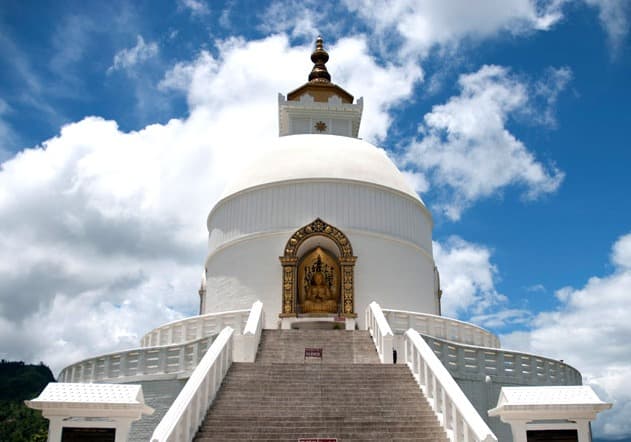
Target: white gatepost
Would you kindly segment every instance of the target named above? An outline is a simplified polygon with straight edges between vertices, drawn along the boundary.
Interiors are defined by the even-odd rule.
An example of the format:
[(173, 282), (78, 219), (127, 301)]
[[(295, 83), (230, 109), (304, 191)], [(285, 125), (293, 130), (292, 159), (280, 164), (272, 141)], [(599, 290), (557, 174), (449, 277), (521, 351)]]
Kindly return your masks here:
[(496, 407), (488, 411), (489, 416), (498, 416), (504, 422), (510, 425), (513, 437), (513, 442), (527, 442), (528, 431), (550, 431), (567, 430), (576, 431), (578, 442), (591, 442), (590, 422), (595, 419), (597, 414), (602, 411), (611, 408), (612, 404), (601, 401), (590, 386), (539, 386), (537, 387), (502, 387)]
[(64, 428), (76, 428), (102, 430), (114, 430), (115, 442), (126, 442), (132, 422), (141, 419), (143, 414), (152, 414), (154, 410), (145, 404), (141, 385), (101, 384), (73, 383), (58, 383), (50, 382), (38, 397), (24, 403), (30, 408), (42, 411), (42, 415), (49, 420), (48, 442), (61, 442)]

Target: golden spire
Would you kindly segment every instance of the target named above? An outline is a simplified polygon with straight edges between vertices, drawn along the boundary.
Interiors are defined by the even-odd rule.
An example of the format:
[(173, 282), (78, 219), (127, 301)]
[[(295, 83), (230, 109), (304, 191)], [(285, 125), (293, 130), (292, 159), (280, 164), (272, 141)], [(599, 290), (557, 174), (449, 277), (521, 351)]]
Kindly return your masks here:
[(329, 58), (328, 53), (324, 50), (323, 45), (323, 40), (320, 35), (316, 40), (316, 47), (314, 51), (311, 56), (314, 66), (309, 76), (309, 82), (329, 83), (331, 79), (330, 75), (327, 70), (326, 65), (325, 65)]

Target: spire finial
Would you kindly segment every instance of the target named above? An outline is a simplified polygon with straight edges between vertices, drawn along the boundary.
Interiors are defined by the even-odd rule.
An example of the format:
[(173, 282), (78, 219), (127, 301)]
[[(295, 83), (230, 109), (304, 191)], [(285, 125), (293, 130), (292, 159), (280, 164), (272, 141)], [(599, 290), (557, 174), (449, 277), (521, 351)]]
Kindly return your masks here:
[(316, 47), (314, 51), (311, 56), (314, 66), (309, 76), (309, 82), (330, 82), (331, 78), (329, 74), (325, 65), (329, 58), (328, 53), (324, 50), (323, 45), (323, 40), (320, 35), (316, 40)]

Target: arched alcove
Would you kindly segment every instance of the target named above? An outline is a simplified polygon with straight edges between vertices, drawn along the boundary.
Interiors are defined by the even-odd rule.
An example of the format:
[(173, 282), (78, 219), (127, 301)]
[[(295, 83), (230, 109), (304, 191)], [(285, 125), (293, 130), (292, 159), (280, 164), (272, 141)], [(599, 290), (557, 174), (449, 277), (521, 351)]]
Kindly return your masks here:
[[(312, 253), (316, 263), (309, 262), (308, 266), (317, 266), (318, 237), (322, 237), (322, 242), (335, 244), (336, 251), (329, 251), (327, 258), (332, 260), (329, 266), (339, 265), (339, 281), (326, 281), (325, 275), (325, 282), (318, 281), (317, 284), (322, 286), (326, 284), (329, 288), (320, 290), (332, 290), (333, 284), (338, 284), (340, 292), (339, 299), (340, 307), (337, 312), (341, 316), (353, 319), (357, 316), (354, 311), (354, 266), (357, 258), (353, 254), (352, 245), (344, 233), (335, 227), (318, 218), (297, 230), (286, 243), (283, 256), (279, 258), (282, 265), (282, 307), (280, 317), (288, 317), (297, 316), (304, 307), (304, 296), (301, 292), (300, 284), (305, 283), (305, 277), (303, 273), (307, 272), (307, 278), (311, 277), (308, 272), (317, 273), (316, 270), (303, 269), (299, 273), (298, 264), (302, 259)], [(330, 307), (331, 311), (309, 312), (314, 313), (327, 314), (334, 313)], [(301, 247), (308, 244), (314, 244), (315, 247)], [(327, 293), (324, 298), (333, 298)], [(298, 278), (301, 272), (302, 281)], [(324, 256), (325, 248), (322, 249)]]

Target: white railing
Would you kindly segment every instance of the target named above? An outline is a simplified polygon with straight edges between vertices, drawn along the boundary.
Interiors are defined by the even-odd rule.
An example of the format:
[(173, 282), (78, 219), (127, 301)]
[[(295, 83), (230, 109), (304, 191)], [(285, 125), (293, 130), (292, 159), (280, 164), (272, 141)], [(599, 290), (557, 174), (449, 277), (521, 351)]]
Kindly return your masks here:
[(58, 376), (58, 382), (76, 382), (85, 383), (105, 381), (112, 382), (126, 382), (136, 380), (167, 379), (187, 377), (195, 368), (217, 335), (205, 337), (185, 344), (140, 348), (106, 354), (84, 360), (64, 368)]
[(365, 314), (366, 326), (372, 338), (378, 353), (380, 361), (383, 363), (393, 363), (393, 333), (378, 303), (373, 301), (366, 309)]
[(225, 376), (232, 363), (232, 342), (234, 330), (227, 326), (221, 332), (213, 344), (208, 350), (161, 421), (155, 429), (151, 438), (151, 442), (188, 442), (192, 441), (220, 387)]
[(487, 347), (500, 348), (500, 341), (498, 337), (492, 333), (478, 326), (451, 318), (423, 313), (388, 309), (383, 309), (383, 313), (393, 330), (397, 334), (402, 334), (411, 327), (421, 334), (449, 340), (460, 343)]
[(497, 442), (497, 439), (493, 433), (447, 370), (428, 345), (415, 330), (411, 329), (405, 333), (404, 342), (404, 359), (433, 409), (446, 432), (451, 442)]
[(480, 379), (490, 376), (495, 381), (523, 385), (581, 385), (582, 379), (580, 372), (564, 362), (526, 353), (490, 348), (458, 344), (424, 335), (424, 339), (451, 374), (457, 378), (469, 378), (473, 376)]
[(255, 361), (261, 336), (264, 318), (263, 305), (261, 301), (256, 301), (252, 307), (246, 324), (241, 335), (235, 335), (235, 341), (233, 353), (234, 362), (253, 362)]
[(234, 329), (236, 334), (240, 334), (248, 318), (250, 311), (249, 309), (231, 311), (195, 316), (171, 322), (156, 328), (145, 334), (141, 340), (141, 346), (144, 347), (182, 343), (219, 333), (223, 328), (228, 326)]

